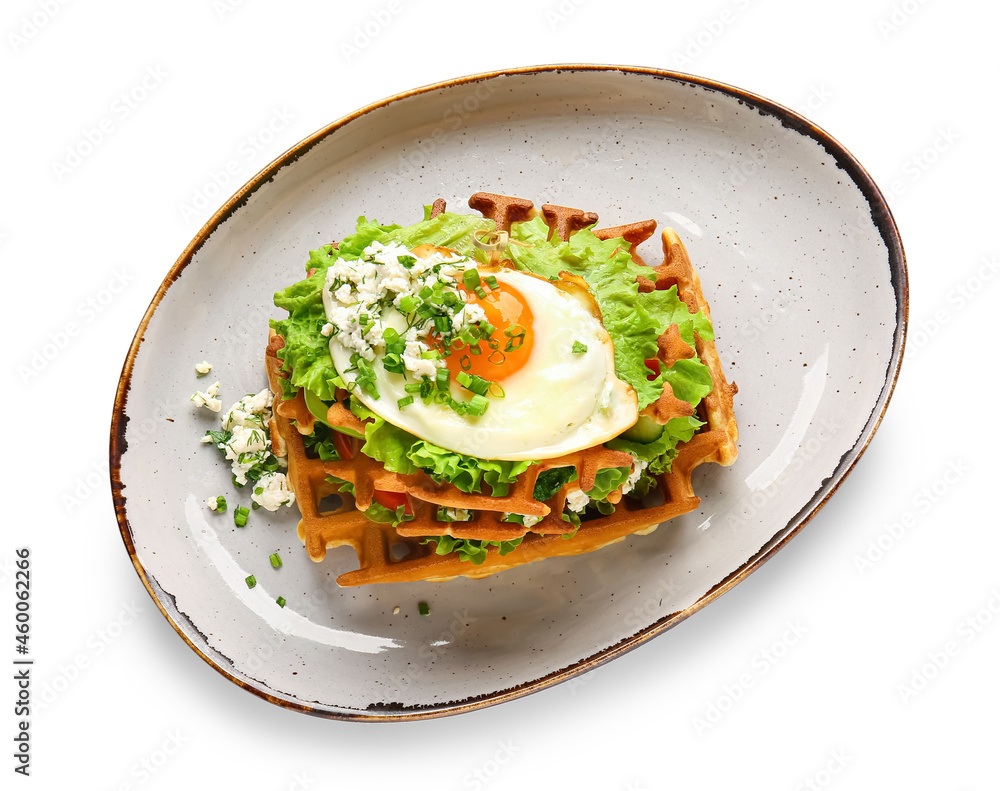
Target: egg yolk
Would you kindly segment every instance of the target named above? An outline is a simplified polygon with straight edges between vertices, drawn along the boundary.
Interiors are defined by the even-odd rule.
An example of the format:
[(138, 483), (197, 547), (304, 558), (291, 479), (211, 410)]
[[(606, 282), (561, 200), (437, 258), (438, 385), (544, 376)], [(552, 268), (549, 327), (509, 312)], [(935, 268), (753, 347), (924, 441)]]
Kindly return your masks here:
[(481, 298), (460, 284), (459, 289), (466, 302), (481, 307), (489, 323), (495, 327), (489, 339), (482, 339), (470, 345), (459, 343), (457, 348), (454, 344), (450, 352), (444, 359), (453, 379), (462, 371), (493, 382), (499, 382), (521, 369), (529, 359), (533, 343), (533, 315), (524, 297), (518, 289), (506, 283), (499, 283), (497, 289), (490, 289), (484, 280), (482, 284), (486, 297)]

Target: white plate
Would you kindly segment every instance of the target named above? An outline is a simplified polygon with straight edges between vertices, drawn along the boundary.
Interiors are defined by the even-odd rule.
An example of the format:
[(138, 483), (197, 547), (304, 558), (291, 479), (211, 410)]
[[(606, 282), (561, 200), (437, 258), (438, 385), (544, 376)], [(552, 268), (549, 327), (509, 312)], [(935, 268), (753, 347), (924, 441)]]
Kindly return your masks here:
[[(836, 141), (801, 117), (763, 98), (698, 78), (648, 69), (559, 65), (461, 78), (381, 101), (323, 129), (274, 162), (221, 208), (183, 254), (165, 280), (136, 335), (121, 379), (112, 429), (112, 476), (121, 531), (136, 568), (162, 612), (195, 651), (231, 680), (278, 704), (327, 716), (351, 719), (406, 719), (466, 711), (532, 692), (594, 667), (674, 625), (746, 577), (809, 519), (848, 473), (877, 429), (897, 375), (905, 332), (907, 277), (898, 233), (882, 197), (864, 170)], [(677, 229), (701, 275), (727, 376), (739, 385), (736, 408), (741, 431), (740, 458), (730, 469), (704, 464), (694, 475), (701, 508), (653, 532), (585, 556), (534, 563), (487, 579), (338, 589), (333, 579), (357, 563), (346, 546), (314, 565), (296, 537), (297, 512), (253, 512), (245, 530), (204, 508), (204, 499), (221, 493), (241, 503), (215, 450), (197, 441), (218, 417), (192, 407), (187, 397), (210, 380), (195, 380), (193, 365), (206, 357), (215, 364), (225, 404), (264, 386), (263, 353), (274, 291), (302, 277), (309, 250), (351, 232), (358, 214), (407, 225), (420, 219), (423, 205), (443, 196), (456, 212), (480, 189), (596, 211), (606, 227), (651, 217)], [(659, 262), (656, 237), (639, 248), (648, 262)], [(278, 549), (285, 565), (273, 571), (267, 557)], [(430, 616), (417, 615), (419, 601), (429, 602)], [(259, 581), (252, 591), (243, 582), (249, 573)]]

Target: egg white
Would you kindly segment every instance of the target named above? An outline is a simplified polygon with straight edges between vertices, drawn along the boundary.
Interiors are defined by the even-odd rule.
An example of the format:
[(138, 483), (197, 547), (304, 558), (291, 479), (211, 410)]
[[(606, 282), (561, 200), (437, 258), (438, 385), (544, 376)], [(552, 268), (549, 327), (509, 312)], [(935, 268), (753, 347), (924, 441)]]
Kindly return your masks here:
[[(380, 356), (373, 362), (379, 398), (375, 399), (357, 387), (353, 391), (366, 407), (388, 422), (445, 449), (477, 457), (500, 460), (543, 460), (600, 444), (632, 426), (637, 421), (638, 407), (635, 389), (615, 377), (613, 341), (598, 319), (577, 299), (543, 279), (525, 273), (503, 270), (493, 273), (497, 280), (512, 285), (522, 294), (533, 315), (534, 342), (525, 366), (502, 381), (504, 398), (489, 398), (489, 406), (484, 416), (459, 415), (444, 404), (424, 404), (417, 396), (413, 403), (399, 410), (396, 402), (408, 395), (403, 387), (415, 379), (384, 370)], [(330, 349), (336, 369), (349, 386), (357, 375), (348, 372), (352, 352), (334, 337), (330, 341)], [(402, 334), (406, 328), (405, 317), (391, 308), (382, 312), (382, 320)], [(452, 381), (452, 396), (466, 401), (472, 394)], [(588, 347), (584, 353), (571, 352), (575, 341)]]

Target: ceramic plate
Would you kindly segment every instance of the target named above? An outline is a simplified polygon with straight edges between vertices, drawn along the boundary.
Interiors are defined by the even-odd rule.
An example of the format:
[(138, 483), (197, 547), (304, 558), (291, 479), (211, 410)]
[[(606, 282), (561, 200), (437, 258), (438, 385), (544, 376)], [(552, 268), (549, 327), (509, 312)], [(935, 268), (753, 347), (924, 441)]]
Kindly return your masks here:
[[(136, 334), (119, 385), (112, 429), (112, 480), (121, 532), (136, 569), (161, 611), (192, 648), (222, 674), (257, 695), (290, 708), (343, 719), (382, 720), (430, 717), (482, 707), (542, 689), (614, 658), (691, 615), (753, 572), (817, 511), (851, 469), (878, 427), (899, 368), (905, 330), (907, 287), (902, 245), (882, 196), (862, 167), (837, 142), (802, 117), (761, 97), (703, 79), (648, 69), (596, 66), (548, 66), (473, 76), (415, 90), (367, 107), (311, 136), (265, 169), (222, 207), (171, 268)], [(467, 211), (468, 196), (482, 189), (595, 211), (605, 227), (650, 218), (677, 229), (701, 275), (727, 377), (739, 385), (740, 456), (732, 468), (702, 465), (693, 477), (701, 508), (654, 531), (588, 555), (530, 564), (485, 580), (337, 588), (336, 575), (357, 566), (352, 549), (340, 547), (319, 564), (309, 561), (296, 535), (297, 511), (253, 512), (245, 530), (206, 509), (205, 499), (220, 494), (242, 503), (216, 450), (198, 441), (219, 417), (191, 406), (188, 396), (207, 382), (194, 379), (195, 362), (213, 361), (225, 405), (264, 386), (263, 354), (274, 291), (300, 278), (309, 250), (353, 231), (357, 215), (406, 225), (422, 218), (422, 206), (442, 196), (452, 210)], [(659, 262), (658, 234), (639, 249), (647, 261)], [(275, 572), (267, 560), (277, 550), (285, 564)], [(418, 616), (418, 602), (428, 602), (431, 614)], [(252, 591), (243, 581), (250, 573), (259, 581)]]

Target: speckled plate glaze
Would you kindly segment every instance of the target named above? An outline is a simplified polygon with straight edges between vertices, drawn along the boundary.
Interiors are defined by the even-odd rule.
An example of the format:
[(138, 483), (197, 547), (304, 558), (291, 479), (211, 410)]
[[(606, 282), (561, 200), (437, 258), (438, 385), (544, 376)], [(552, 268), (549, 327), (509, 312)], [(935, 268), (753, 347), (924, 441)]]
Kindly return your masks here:
[[(192, 241), (165, 278), (135, 336), (117, 392), (111, 436), (112, 483), (122, 536), (137, 571), (161, 611), (192, 648), (224, 676), (273, 703), (314, 714), (353, 720), (401, 720), (464, 712), (541, 690), (620, 655), (683, 620), (748, 576), (810, 519), (854, 466), (881, 421), (899, 368), (905, 332), (907, 283), (901, 242), (881, 194), (858, 162), (827, 134), (793, 112), (745, 91), (690, 76), (642, 68), (568, 65), (520, 69), (456, 79), (380, 101), (324, 128), (275, 161), (230, 199)], [(253, 512), (245, 530), (204, 508), (205, 499), (223, 492), (234, 505), (248, 498), (235, 493), (217, 451), (197, 440), (219, 417), (192, 407), (187, 397), (207, 381), (194, 379), (194, 363), (212, 360), (226, 405), (264, 385), (263, 353), (274, 291), (300, 278), (309, 250), (352, 231), (358, 214), (407, 225), (421, 218), (421, 206), (443, 196), (453, 210), (465, 211), (468, 196), (481, 189), (597, 211), (604, 226), (651, 218), (678, 230), (700, 272), (728, 377), (741, 387), (735, 405), (741, 428), (740, 456), (734, 467), (701, 466), (694, 477), (702, 508), (658, 529), (588, 555), (535, 563), (484, 580), (339, 589), (333, 579), (356, 562), (350, 548), (339, 548), (318, 565), (308, 560), (295, 532), (296, 512)], [(647, 261), (659, 261), (656, 237), (640, 249)], [(267, 557), (277, 550), (285, 565), (274, 571)], [(429, 602), (430, 616), (418, 616), (419, 601)], [(259, 582), (251, 591), (243, 581), (249, 573)]]

